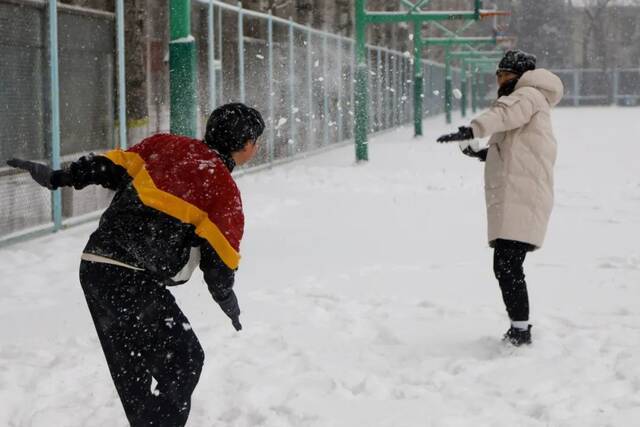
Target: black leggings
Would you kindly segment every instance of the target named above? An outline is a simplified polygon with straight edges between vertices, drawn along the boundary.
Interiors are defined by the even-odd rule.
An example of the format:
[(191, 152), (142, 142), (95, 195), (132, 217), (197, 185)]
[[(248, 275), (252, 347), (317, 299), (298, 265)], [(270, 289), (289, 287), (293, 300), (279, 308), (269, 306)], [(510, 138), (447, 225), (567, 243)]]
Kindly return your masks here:
[(529, 320), (529, 303), (524, 271), (523, 270), (523, 265), (527, 252), (535, 248), (529, 244), (517, 241), (497, 239), (494, 245), (494, 262), (493, 266), (495, 275), (499, 283), (504, 303), (510, 319), (514, 321), (525, 321)]
[[(80, 280), (112, 378), (131, 426), (156, 426), (175, 427), (184, 426), (189, 415), (191, 395), (199, 379), (204, 359), (204, 353), (187, 319), (177, 305), (173, 296), (167, 289), (146, 273), (106, 264), (82, 261), (80, 268)], [(152, 378), (157, 381), (157, 385), (152, 392)]]

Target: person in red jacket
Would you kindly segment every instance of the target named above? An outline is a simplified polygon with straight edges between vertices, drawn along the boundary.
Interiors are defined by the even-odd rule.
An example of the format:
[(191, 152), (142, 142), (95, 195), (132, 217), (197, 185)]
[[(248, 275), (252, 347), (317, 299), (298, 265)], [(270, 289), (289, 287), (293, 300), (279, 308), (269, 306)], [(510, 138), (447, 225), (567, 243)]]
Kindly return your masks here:
[[(45, 165), (18, 159), (8, 160), (8, 165), (28, 171), (39, 184), (51, 190), (70, 185), (79, 190), (90, 184), (97, 184), (116, 191), (112, 201), (101, 217), (97, 230), (91, 235), (81, 257), (80, 280), (92, 318), (116, 388), (131, 426), (183, 426), (187, 421), (192, 393), (199, 379), (204, 359), (204, 352), (190, 324), (167, 287), (186, 282), (196, 266), (200, 267), (211, 295), (231, 321), (236, 330), (241, 330), (240, 311), (233, 288), (235, 271), (240, 261), (239, 246), (243, 234), (244, 220), (240, 193), (231, 174), (235, 166), (244, 164), (255, 156), (258, 139), (264, 130), (265, 124), (259, 112), (240, 103), (221, 105), (208, 119), (204, 140), (168, 134), (158, 134), (147, 138), (125, 151), (116, 150), (80, 158), (64, 169), (54, 171)], [(152, 389), (153, 379), (158, 384)]]

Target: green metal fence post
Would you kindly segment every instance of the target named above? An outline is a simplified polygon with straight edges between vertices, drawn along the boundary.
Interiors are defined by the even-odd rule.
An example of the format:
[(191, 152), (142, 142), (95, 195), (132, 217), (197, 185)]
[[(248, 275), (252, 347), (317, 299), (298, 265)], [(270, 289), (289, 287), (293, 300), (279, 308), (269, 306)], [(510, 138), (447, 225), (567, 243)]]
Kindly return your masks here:
[(195, 41), (190, 32), (190, 17), (191, 5), (190, 0), (171, 0), (170, 7), (170, 35), (171, 39), (169, 47), (170, 69), (170, 127), (172, 133), (194, 137), (196, 136), (197, 111), (196, 84), (196, 68)]
[(368, 73), (366, 61), (366, 29), (365, 0), (356, 0), (356, 15), (355, 19), (356, 33), (356, 76), (355, 99), (355, 134), (356, 156), (356, 161), (368, 161), (367, 135), (368, 125), (368, 95), (367, 91), (368, 81)]
[[(58, 53), (57, 14), (57, 5), (56, 0), (49, 0), (49, 41), (51, 98), (50, 102), (51, 112), (51, 167), (55, 170), (59, 170), (61, 166), (60, 157), (60, 130), (59, 87)], [(52, 191), (52, 218), (55, 232), (62, 227), (62, 202), (60, 189)]]

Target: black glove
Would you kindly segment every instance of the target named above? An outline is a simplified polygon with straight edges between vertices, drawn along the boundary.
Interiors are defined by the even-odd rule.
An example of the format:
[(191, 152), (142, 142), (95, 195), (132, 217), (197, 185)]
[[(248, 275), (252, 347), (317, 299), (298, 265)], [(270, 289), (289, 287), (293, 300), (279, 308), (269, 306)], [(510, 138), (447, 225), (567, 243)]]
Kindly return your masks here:
[(27, 171), (38, 184), (51, 190), (55, 189), (51, 181), (52, 169), (45, 165), (38, 163), (14, 158), (9, 160), (6, 162), (9, 166)]
[(224, 300), (218, 302), (218, 303), (222, 310), (231, 320), (234, 327), (237, 331), (241, 331), (242, 327), (239, 320), (240, 311), (235, 293), (231, 291), (230, 295)]
[(443, 135), (438, 138), (437, 142), (441, 143), (445, 142), (458, 141), (470, 139), (473, 139), (474, 137), (473, 131), (471, 127), (466, 127), (462, 126), (458, 128), (458, 132)]
[(462, 149), (462, 153), (470, 157), (477, 158), (482, 162), (486, 161), (486, 158), (488, 153), (488, 149), (478, 150), (480, 151), (475, 151), (469, 146), (465, 147), (467, 148)]

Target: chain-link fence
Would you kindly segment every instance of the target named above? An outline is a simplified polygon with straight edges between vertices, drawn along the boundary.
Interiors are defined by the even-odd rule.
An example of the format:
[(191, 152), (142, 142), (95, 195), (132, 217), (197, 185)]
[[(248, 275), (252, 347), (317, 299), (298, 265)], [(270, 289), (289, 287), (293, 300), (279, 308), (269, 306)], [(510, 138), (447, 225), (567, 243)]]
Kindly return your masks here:
[[(200, 123), (204, 123), (209, 112), (217, 105), (232, 101), (242, 101), (262, 111), (266, 120), (265, 149), (248, 167), (275, 161), (350, 139), (353, 135), (354, 40), (261, 13), (244, 9), (217, 1), (199, 0), (193, 3), (193, 32), (198, 47)], [(400, 52), (377, 46), (368, 46), (370, 132), (377, 132), (413, 121), (413, 67), (409, 52)], [(442, 65), (424, 61), (426, 87), (434, 88), (423, 97), (425, 115), (437, 114), (442, 111), (443, 80), (444, 70)]]
[[(51, 145), (51, 124), (49, 64), (48, 10), (44, 2), (32, 1), (0, 0), (0, 74), (2, 81), (0, 88), (0, 205), (0, 239), (9, 237), (15, 233), (22, 234), (51, 224), (51, 193), (32, 182), (25, 174), (3, 167), (7, 158), (18, 157), (46, 162), (50, 161)], [(59, 72), (61, 160), (74, 159), (81, 153), (104, 150), (112, 146), (114, 123), (114, 19), (112, 14), (60, 5), (58, 39)], [(103, 207), (110, 194), (105, 190), (93, 188), (79, 192), (63, 191), (62, 215), (66, 218), (81, 215)]]
[[(551, 69), (555, 74), (559, 76), (563, 83), (565, 94), (559, 106), (596, 106), (601, 105), (636, 106), (640, 105), (640, 69), (618, 69), (608, 70), (586, 69)], [(486, 107), (495, 97), (495, 76), (491, 74), (480, 76), (482, 90), (480, 107)]]
[[(199, 130), (201, 134), (208, 115), (215, 106), (232, 101), (242, 101), (259, 109), (267, 121), (263, 150), (249, 167), (275, 163), (294, 156), (349, 140), (353, 137), (354, 40), (261, 13), (247, 10), (215, 0), (195, 0), (192, 4), (192, 32), (197, 42)], [(9, 157), (20, 157), (52, 163), (52, 149), (49, 64), (50, 46), (46, 1), (40, 0), (0, 0), (0, 139), (0, 242), (41, 229), (52, 229), (52, 198), (50, 192), (39, 187), (24, 174), (2, 166)], [(62, 164), (90, 151), (100, 152), (117, 146), (116, 99), (116, 21), (115, 14), (59, 5), (59, 41), (60, 151)], [(370, 132), (377, 132), (413, 122), (414, 68), (409, 53), (368, 45)], [(605, 72), (590, 70), (558, 70), (566, 88), (565, 103), (571, 105), (607, 104), (638, 105), (640, 97), (640, 70), (620, 70)], [(162, 105), (150, 108), (159, 129), (168, 129), (168, 61), (162, 54), (162, 36), (156, 36), (150, 48), (155, 53), (148, 69), (154, 77), (150, 82), (150, 105), (157, 101)], [(80, 191), (63, 190), (61, 209), (64, 225), (84, 214), (98, 211), (108, 203), (111, 194), (97, 186)], [(431, 116), (444, 112), (444, 65), (424, 60), (422, 104), (424, 115)], [(477, 76), (474, 80), (471, 101), (481, 108), (494, 96), (494, 76)], [(461, 70), (453, 69), (453, 89), (461, 89)], [(454, 108), (460, 108), (461, 99), (453, 99)]]
[[(250, 166), (271, 163), (350, 139), (353, 135), (354, 44), (353, 40), (217, 1), (193, 1), (192, 31), (198, 45), (199, 109), (200, 134), (211, 108), (226, 102), (243, 101), (259, 109), (267, 118), (266, 147)], [(60, 162), (71, 161), (88, 152), (100, 152), (117, 146), (116, 18), (114, 14), (59, 4), (57, 13), (58, 35), (60, 118)], [(42, 0), (0, 0), (0, 75), (4, 76), (0, 94), (0, 165), (13, 156), (52, 164), (50, 48), (47, 2)], [(413, 88), (411, 59), (407, 53), (369, 45), (370, 131), (374, 133), (412, 121)], [(0, 166), (0, 241), (8, 241), (34, 231), (52, 229), (53, 201), (50, 192), (39, 187), (24, 173)], [(84, 214), (98, 211), (107, 205), (111, 193), (98, 187), (90, 187), (82, 191), (62, 190), (61, 212), (64, 225)], [(425, 115), (441, 112), (442, 65), (425, 62), (425, 87), (432, 88), (423, 98)], [(162, 81), (154, 98), (168, 100), (167, 96), (157, 96), (168, 89)], [(151, 64), (156, 74), (168, 74), (167, 61), (158, 73), (159, 64)], [(168, 118), (159, 112), (157, 120)], [(168, 129), (167, 122), (157, 127)]]

